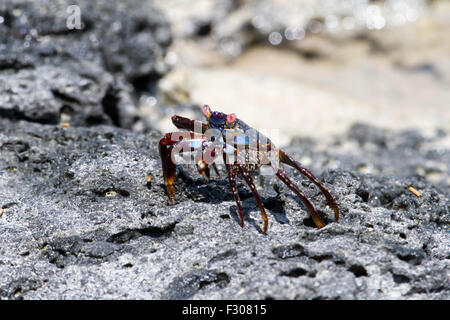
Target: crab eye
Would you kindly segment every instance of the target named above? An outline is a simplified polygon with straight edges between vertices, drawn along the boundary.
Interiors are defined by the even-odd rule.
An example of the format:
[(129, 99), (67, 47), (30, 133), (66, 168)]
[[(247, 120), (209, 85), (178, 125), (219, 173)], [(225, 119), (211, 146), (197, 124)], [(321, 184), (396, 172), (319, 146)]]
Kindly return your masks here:
[(227, 117), (227, 121), (228, 123), (232, 123), (236, 120), (236, 116), (233, 112), (231, 115), (230, 113)]
[(202, 112), (205, 117), (208, 118), (209, 118), (211, 114), (211, 110), (209, 106), (208, 105), (204, 105), (202, 108)]

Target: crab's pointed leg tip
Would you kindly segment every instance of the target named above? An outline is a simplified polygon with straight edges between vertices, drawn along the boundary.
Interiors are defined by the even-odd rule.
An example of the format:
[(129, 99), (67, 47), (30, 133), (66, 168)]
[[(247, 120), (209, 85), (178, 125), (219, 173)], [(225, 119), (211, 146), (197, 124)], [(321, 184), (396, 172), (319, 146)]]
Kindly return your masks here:
[(169, 202), (173, 204), (174, 203), (174, 199), (176, 199), (175, 191), (173, 187), (174, 186), (172, 186), (168, 188), (167, 193), (169, 200)]
[(337, 206), (333, 208), (335, 213), (335, 217), (334, 218), (335, 222), (338, 222), (339, 220), (340, 212), (338, 207)]
[(316, 225), (317, 228), (320, 229), (324, 227), (325, 225), (325, 223), (324, 222), (320, 220), (315, 220), (314, 218), (314, 221)]

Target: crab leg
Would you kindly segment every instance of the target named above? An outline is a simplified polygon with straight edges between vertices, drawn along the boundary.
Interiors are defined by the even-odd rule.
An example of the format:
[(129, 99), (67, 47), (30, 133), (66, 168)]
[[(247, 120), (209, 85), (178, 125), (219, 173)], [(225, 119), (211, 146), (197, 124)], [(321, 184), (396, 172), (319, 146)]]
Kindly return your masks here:
[[(200, 174), (205, 182), (210, 179), (210, 172), (209, 165), (210, 163), (215, 171), (215, 172), (219, 179), (220, 179), (220, 174), (217, 167), (214, 162), (218, 156), (219, 155), (216, 151), (216, 149), (217, 145), (207, 143), (209, 144), (206, 147), (207, 141), (206, 143), (205, 141), (204, 146), (206, 146), (201, 154), (201, 159), (197, 156), (195, 161), (197, 168)], [(221, 146), (222, 149), (226, 146)]]
[[(200, 175), (203, 177), (205, 182), (209, 180), (210, 178), (210, 171), (209, 167), (207, 163), (203, 161), (202, 160), (200, 164), (197, 163), (196, 165)], [(219, 171), (215, 163), (214, 162), (210, 164), (213, 168), (219, 180), (221, 179), (221, 176)], [(202, 168), (203, 166), (203, 170)], [(206, 180), (205, 178), (206, 176)]]
[(210, 170), (207, 164), (202, 160), (200, 160), (200, 162), (196, 164), (197, 169), (199, 173), (202, 177), (204, 182), (208, 182), (210, 178)]
[[(164, 180), (165, 188), (171, 204), (176, 197), (175, 192), (174, 183), (176, 175), (176, 164), (172, 160), (172, 151), (175, 146), (182, 147), (180, 151), (181, 153), (183, 151), (183, 147), (192, 151), (196, 151), (200, 145), (201, 147), (204, 141), (203, 138), (198, 139), (194, 139), (194, 132), (174, 132), (172, 133), (168, 133), (160, 140), (159, 145), (159, 151), (162, 163), (162, 168)], [(190, 137), (184, 140), (183, 137)]]
[[(199, 173), (205, 182), (210, 179), (210, 170), (207, 162), (205, 162), (207, 152), (211, 152), (211, 142), (206, 141), (203, 134), (197, 134), (193, 132), (181, 131), (179, 132), (168, 133), (159, 141), (159, 151), (162, 162), (162, 166), (165, 188), (171, 203), (176, 198), (174, 184), (176, 173), (176, 165), (172, 159), (172, 153), (176, 147), (178, 152), (188, 151), (192, 152), (197, 150), (200, 151), (195, 158), (195, 162)], [(214, 162), (211, 163), (217, 175), (220, 177), (218, 170)], [(217, 157), (217, 153), (213, 153), (213, 157), (212, 161)], [(194, 122), (188, 119), (186, 120)], [(209, 157), (208, 160), (210, 162)]]
[(289, 178), (286, 173), (283, 169), (279, 169), (276, 173), (277, 177), (281, 180), (295, 193), (299, 196), (301, 200), (307, 208), (310, 213), (312, 218), (314, 222), (318, 228), (322, 228), (325, 225), (323, 221), (314, 208), (310, 201), (302, 194), (300, 190)]
[(162, 164), (162, 168), (165, 187), (170, 202), (173, 203), (173, 199), (175, 198), (175, 190), (173, 184), (175, 179), (176, 173), (176, 166), (173, 162), (171, 158), (171, 152), (173, 148), (173, 144), (176, 142), (171, 141), (169, 134), (166, 134), (160, 141), (158, 146)]
[(254, 197), (261, 212), (264, 223), (263, 233), (265, 234), (267, 233), (268, 225), (268, 219), (265, 210), (256, 188), (254, 184), (253, 180), (249, 174), (248, 170), (242, 165), (238, 165), (238, 167), (241, 173), (252, 192)]
[(213, 161), (212, 166), (219, 180), (220, 178), (221, 180), (221, 176), (215, 163)]
[(301, 166), (301, 164), (292, 158), (282, 150), (279, 150), (279, 157), (280, 161), (288, 165), (297, 169), (300, 173), (311, 181), (319, 188), (326, 198), (329, 205), (334, 211), (334, 220), (337, 221), (339, 220), (339, 208), (336, 203), (334, 199), (329, 192), (315, 177), (311, 172), (311, 171)]
[(243, 210), (240, 201), (240, 199), (236, 184), (236, 180), (237, 170), (236, 166), (232, 165), (229, 164), (225, 162), (230, 186), (231, 190), (232, 193), (236, 203), (238, 212), (240, 218), (241, 226), (242, 228), (244, 225), (244, 219)]

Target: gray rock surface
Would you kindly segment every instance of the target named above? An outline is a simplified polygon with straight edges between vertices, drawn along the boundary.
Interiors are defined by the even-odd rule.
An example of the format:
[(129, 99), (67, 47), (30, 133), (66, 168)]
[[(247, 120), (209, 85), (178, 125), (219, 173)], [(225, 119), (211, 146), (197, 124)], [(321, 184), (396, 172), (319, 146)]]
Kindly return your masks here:
[[(329, 217), (327, 227), (317, 230), (298, 199), (278, 181), (268, 175), (258, 178), (264, 203), (269, 212), (270, 225), (268, 235), (261, 234), (259, 212), (250, 192), (240, 184), (240, 191), (246, 213), (245, 228), (239, 226), (234, 202), (225, 179), (203, 183), (192, 166), (182, 165), (177, 176), (177, 201), (170, 206), (163, 188), (161, 166), (156, 148), (160, 133), (154, 132), (145, 135), (106, 126), (65, 128), (22, 121), (18, 122), (0, 119), (0, 182), (2, 215), (0, 219), (0, 298), (51, 299), (131, 298), (136, 299), (262, 299), (266, 298), (287, 299), (449, 299), (450, 221), (448, 187), (440, 187), (417, 175), (394, 176), (383, 173), (372, 175), (353, 171), (329, 169), (338, 159), (345, 166), (358, 166), (359, 162), (331, 145), (329, 151), (314, 151), (315, 141), (304, 143), (312, 149), (299, 147), (300, 140), (292, 144), (289, 151), (299, 158), (305, 153), (324, 170), (319, 177), (335, 196), (342, 212), (339, 223), (332, 222), (330, 209), (325, 209), (325, 199), (310, 183), (291, 171), (291, 176), (299, 184), (321, 213)], [(397, 149), (384, 145), (376, 134), (364, 134), (366, 141), (375, 141), (374, 148), (381, 149), (363, 160), (375, 165), (387, 153), (391, 152), (391, 168), (396, 167)], [(403, 145), (412, 158), (421, 158), (420, 151), (410, 146), (411, 136), (422, 141), (418, 134), (397, 135), (398, 145)], [(349, 135), (335, 138), (342, 143), (354, 139), (362, 142), (361, 131), (376, 133), (376, 129), (359, 125), (350, 130)], [(412, 185), (423, 195), (419, 198), (407, 190)]]
[[(47, 123), (69, 122), (73, 125), (113, 124), (130, 129), (137, 119), (137, 112), (132, 91), (152, 86), (153, 80), (168, 70), (164, 61), (165, 49), (171, 41), (170, 27), (162, 14), (151, 6), (149, 2), (144, 0), (122, 1), (70, 1), (66, 0), (52, 1), (43, 0), (35, 1), (9, 0), (0, 4), (0, 100), (0, 115), (4, 117)], [(72, 4), (78, 6), (80, 15), (80, 29), (72, 29), (67, 26), (72, 13), (69, 9)]]
[[(54, 64), (67, 61), (67, 57), (78, 61), (82, 60), (93, 61), (106, 68), (109, 72), (120, 72), (131, 79), (143, 76), (150, 76), (158, 73), (157, 65), (163, 63), (165, 48), (171, 41), (171, 33), (167, 22), (162, 14), (151, 6), (151, 2), (144, 0), (133, 0), (129, 1), (111, 0), (90, 1), (84, 0), (73, 1), (65, 0), (40, 0), (36, 1), (8, 0), (0, 3), (0, 11), (4, 21), (0, 30), (1, 49), (0, 58), (0, 69), (32, 67), (43, 62), (50, 62)], [(74, 11), (69, 8), (73, 5), (78, 6), (80, 15), (80, 30), (70, 19)]]
[(32, 69), (23, 69), (15, 73), (6, 73), (0, 74), (0, 115), (6, 118), (15, 119), (22, 119), (35, 122), (53, 124), (65, 122), (75, 126), (86, 126), (102, 124), (115, 125), (128, 128), (132, 126), (137, 115), (132, 100), (130, 86), (119, 78), (115, 78), (110, 74), (92, 63), (69, 63), (58, 66), (46, 65), (36, 67)]

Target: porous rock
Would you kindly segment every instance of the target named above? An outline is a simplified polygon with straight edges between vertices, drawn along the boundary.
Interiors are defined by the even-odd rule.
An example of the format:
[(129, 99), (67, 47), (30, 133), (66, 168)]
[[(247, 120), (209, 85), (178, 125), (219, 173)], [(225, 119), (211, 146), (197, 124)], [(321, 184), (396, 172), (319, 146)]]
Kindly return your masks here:
[(111, 124), (130, 129), (138, 117), (133, 94), (133, 90), (150, 87), (156, 78), (168, 71), (164, 61), (166, 47), (171, 43), (171, 31), (165, 17), (148, 2), (143, 0), (123, 1), (74, 1), (63, 0), (53, 1), (43, 0), (35, 1), (7, 0), (0, 3), (0, 15), (2, 19), (0, 33), (0, 115), (11, 119), (53, 124), (60, 122), (66, 122), (76, 126), (88, 126), (100, 124)]
[[(82, 299), (103, 298), (126, 299), (265, 299), (449, 299), (449, 193), (420, 176), (401, 177), (381, 173), (376, 176), (355, 170), (331, 169), (332, 161), (315, 172), (335, 197), (341, 210), (341, 220), (336, 224), (324, 198), (311, 183), (289, 170), (290, 175), (326, 219), (328, 225), (318, 231), (297, 197), (272, 176), (267, 175), (257, 181), (265, 188), (260, 193), (267, 208), (270, 224), (267, 236), (261, 233), (261, 218), (255, 202), (240, 180), (239, 187), (245, 212), (245, 228), (240, 227), (235, 204), (225, 179), (214, 178), (207, 185), (199, 178), (194, 165), (180, 165), (176, 180), (177, 198), (174, 204), (170, 204), (164, 191), (161, 168), (157, 148), (160, 133), (140, 134), (108, 126), (66, 128), (50, 125), (0, 119), (0, 183), (2, 215), (0, 221), (0, 298), (5, 299)], [(315, 163), (324, 157), (324, 151), (308, 150), (293, 143), (289, 151), (297, 156), (304, 149)], [(330, 148), (325, 155), (329, 158), (338, 157), (339, 149)], [(411, 183), (422, 193), (420, 198), (407, 190)]]

